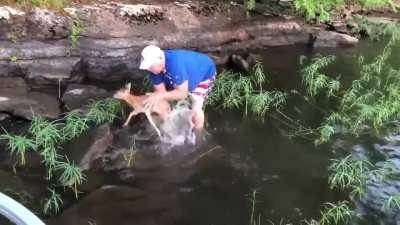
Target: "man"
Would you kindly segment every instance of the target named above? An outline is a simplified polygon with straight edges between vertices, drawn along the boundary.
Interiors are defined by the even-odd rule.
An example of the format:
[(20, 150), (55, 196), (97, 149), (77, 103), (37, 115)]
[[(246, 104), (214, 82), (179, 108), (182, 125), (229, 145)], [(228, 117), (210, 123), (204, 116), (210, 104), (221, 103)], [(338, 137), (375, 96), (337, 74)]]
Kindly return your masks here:
[(152, 107), (156, 104), (158, 100), (163, 99), (169, 101), (185, 99), (189, 95), (192, 99), (192, 119), (195, 130), (202, 130), (204, 126), (204, 113), (203, 108), (204, 102), (212, 87), (216, 74), (216, 66), (212, 59), (207, 55), (193, 51), (177, 49), (173, 50), (161, 50), (158, 46), (150, 45), (143, 49), (141, 55), (142, 57), (139, 69), (150, 71), (150, 79), (153, 85), (154, 93), (148, 93), (149, 96), (145, 102), (146, 107)]

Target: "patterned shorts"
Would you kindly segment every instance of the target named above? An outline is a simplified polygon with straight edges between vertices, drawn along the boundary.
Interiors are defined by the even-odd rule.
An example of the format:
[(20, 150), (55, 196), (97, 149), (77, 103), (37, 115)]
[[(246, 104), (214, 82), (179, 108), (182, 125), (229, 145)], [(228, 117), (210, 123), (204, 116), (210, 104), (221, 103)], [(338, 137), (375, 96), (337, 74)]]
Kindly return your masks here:
[(201, 107), (203, 106), (204, 102), (207, 98), (213, 87), (213, 85), (215, 80), (215, 76), (212, 77), (199, 83), (195, 89), (189, 93), (193, 100), (197, 102), (198, 102)]
[(210, 92), (211, 91), (215, 80), (215, 76), (212, 77), (206, 80), (199, 83), (196, 88), (192, 91), (191, 92), (192, 95), (196, 95), (201, 97), (205, 100), (208, 96)]

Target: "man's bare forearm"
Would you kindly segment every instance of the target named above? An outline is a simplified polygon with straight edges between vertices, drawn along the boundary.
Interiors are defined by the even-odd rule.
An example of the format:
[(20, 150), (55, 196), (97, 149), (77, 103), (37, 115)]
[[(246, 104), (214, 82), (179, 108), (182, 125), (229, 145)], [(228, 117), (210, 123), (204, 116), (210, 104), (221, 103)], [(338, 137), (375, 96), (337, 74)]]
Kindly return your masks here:
[(163, 92), (161, 93), (161, 97), (166, 100), (169, 101), (185, 99), (188, 95), (188, 91), (183, 90), (179, 89), (174, 89), (174, 90)]

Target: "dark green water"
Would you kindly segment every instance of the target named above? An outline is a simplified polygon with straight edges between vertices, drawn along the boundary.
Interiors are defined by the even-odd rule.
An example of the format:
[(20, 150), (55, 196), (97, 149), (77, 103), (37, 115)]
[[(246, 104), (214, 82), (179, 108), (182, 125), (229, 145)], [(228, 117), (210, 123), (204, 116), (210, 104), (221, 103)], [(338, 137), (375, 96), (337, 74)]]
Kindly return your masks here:
[[(328, 185), (326, 168), (329, 164), (329, 160), (336, 157), (329, 146), (315, 147), (312, 142), (301, 138), (291, 139), (281, 134), (278, 123), (271, 118), (263, 122), (251, 117), (244, 118), (239, 112), (230, 112), (208, 109), (207, 116), (207, 129), (210, 134), (207, 144), (203, 148), (209, 149), (219, 146), (217, 150), (205, 155), (200, 162), (184, 170), (179, 167), (170, 167), (155, 174), (159, 174), (149, 179), (140, 179), (133, 183), (120, 181), (112, 174), (94, 175), (101, 178), (97, 185), (124, 185), (149, 191), (153, 205), (162, 205), (170, 214), (164, 215), (162, 211), (150, 211), (137, 216), (131, 211), (133, 207), (142, 208), (147, 206), (148, 201), (138, 205), (115, 206), (112, 202), (123, 201), (124, 197), (108, 195), (95, 198), (96, 202), (71, 211), (66, 217), (58, 216), (49, 220), (49, 224), (78, 224), (90, 217), (97, 225), (120, 224), (146, 224), (239, 225), (249, 224), (252, 210), (251, 193), (257, 190), (256, 201), (253, 215), (261, 220), (261, 224), (280, 223), (280, 222), (298, 224), (304, 219), (318, 218), (322, 203), (347, 199), (346, 194), (331, 190)], [(364, 55), (367, 60), (378, 54), (384, 46), (383, 42), (374, 43), (369, 41), (363, 41), (355, 47), (320, 49), (313, 49), (303, 46), (277, 47), (253, 51), (262, 56), (264, 67), (270, 81), (269, 88), (289, 91), (295, 89), (301, 91), (301, 83), (299, 59), (301, 55), (312, 56), (319, 53), (337, 55), (337, 62), (328, 69), (333, 76), (340, 75), (344, 84), (349, 83), (356, 77), (358, 67), (356, 62), (359, 55)], [(295, 115), (310, 124), (318, 124), (322, 116), (301, 102), (292, 99), (288, 105), (302, 109)], [(81, 203), (74, 201), (66, 201), (66, 211)], [(399, 49), (395, 49), (395, 61), (400, 61)], [(0, 150), (0, 157), (5, 152)], [(8, 183), (7, 179), (1, 182)]]

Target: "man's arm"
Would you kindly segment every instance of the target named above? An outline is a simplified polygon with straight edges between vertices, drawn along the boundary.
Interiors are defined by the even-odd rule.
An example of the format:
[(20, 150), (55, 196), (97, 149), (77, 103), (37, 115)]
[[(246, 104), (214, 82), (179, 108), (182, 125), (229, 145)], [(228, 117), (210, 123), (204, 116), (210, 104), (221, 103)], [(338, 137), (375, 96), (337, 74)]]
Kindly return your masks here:
[(153, 85), (153, 88), (154, 92), (159, 93), (163, 92), (167, 92), (166, 87), (165, 89), (165, 84), (163, 83), (159, 83), (161, 84)]
[[(184, 81), (181, 85), (176, 86), (176, 87), (174, 90), (162, 92), (160, 94), (160, 98), (164, 99), (168, 101), (185, 99), (188, 95), (188, 81)], [(165, 90), (165, 85), (164, 88)]]
[(154, 90), (154, 93), (148, 93), (149, 97), (144, 101), (145, 106), (148, 108), (152, 108), (158, 101), (158, 100), (163, 99), (169, 101), (176, 100), (180, 100), (186, 98), (188, 95), (188, 81), (184, 81), (182, 84), (177, 86), (174, 90), (170, 91), (166, 91), (165, 85), (163, 84), (155, 85), (153, 86)]

